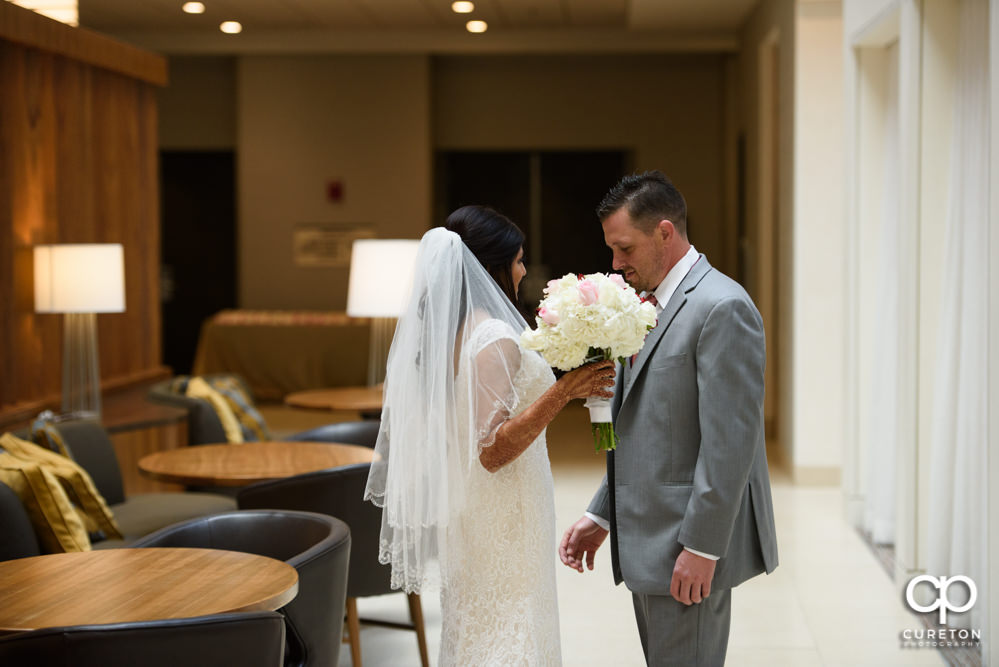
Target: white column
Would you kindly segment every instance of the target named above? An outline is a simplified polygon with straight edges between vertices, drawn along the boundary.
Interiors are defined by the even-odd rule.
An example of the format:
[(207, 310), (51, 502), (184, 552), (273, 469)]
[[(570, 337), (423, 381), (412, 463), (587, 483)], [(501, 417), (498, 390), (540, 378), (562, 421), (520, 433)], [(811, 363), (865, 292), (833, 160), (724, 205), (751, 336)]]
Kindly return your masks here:
[(899, 213), (901, 222), (899, 244), (900, 294), (899, 309), (900, 335), (898, 343), (902, 362), (899, 369), (899, 432), (896, 464), (896, 582), (904, 586), (908, 579), (907, 574), (916, 567), (918, 533), (917, 529), (918, 485), (917, 417), (918, 395), (917, 351), (918, 341), (918, 268), (921, 170), (920, 153), (922, 21), (920, 0), (907, 0), (901, 4), (899, 40), (899, 138), (900, 152)]
[(845, 313), (844, 278), (847, 274), (847, 235), (840, 234), (844, 220), (843, 121), (844, 114), (842, 41), (843, 27), (841, 2), (805, 2), (797, 4), (795, 33), (794, 198), (791, 264), (791, 305), (785, 311), (792, 320), (790, 326), (791, 365), (793, 401), (781, 407), (793, 410), (791, 442), (795, 482), (834, 484), (840, 483), (846, 418), (845, 370), (841, 355), (829, 352), (845, 349), (847, 333)]
[[(991, 81), (990, 130), (991, 158), (990, 162), (989, 293), (988, 403), (989, 407), (989, 479), (999, 480), (999, 405), (999, 0), (990, 0), (990, 73)], [(999, 587), (999, 484), (994, 483), (989, 486), (987, 509), (989, 530), (989, 576), (985, 593), (983, 597), (988, 605), (986, 612), (987, 625), (984, 631), (983, 664), (994, 664), (999, 658), (999, 651), (996, 647), (999, 640)]]

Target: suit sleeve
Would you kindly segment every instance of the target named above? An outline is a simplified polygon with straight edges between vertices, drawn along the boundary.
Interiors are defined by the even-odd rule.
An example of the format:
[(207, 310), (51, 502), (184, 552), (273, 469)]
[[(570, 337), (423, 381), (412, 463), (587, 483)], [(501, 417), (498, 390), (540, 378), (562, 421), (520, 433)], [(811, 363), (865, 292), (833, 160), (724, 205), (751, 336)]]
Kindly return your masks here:
[(735, 520), (740, 508), (758, 447), (762, 447), (765, 352), (765, 337), (761, 317), (748, 297), (736, 296), (721, 301), (714, 306), (706, 319), (697, 344), (696, 355), (699, 422), (701, 437), (694, 474), (693, 490), (680, 530), (679, 541), (686, 547), (723, 557), (727, 555)]
[(607, 521), (610, 520), (609, 491), (607, 478), (606, 475), (586, 511), (595, 515)]

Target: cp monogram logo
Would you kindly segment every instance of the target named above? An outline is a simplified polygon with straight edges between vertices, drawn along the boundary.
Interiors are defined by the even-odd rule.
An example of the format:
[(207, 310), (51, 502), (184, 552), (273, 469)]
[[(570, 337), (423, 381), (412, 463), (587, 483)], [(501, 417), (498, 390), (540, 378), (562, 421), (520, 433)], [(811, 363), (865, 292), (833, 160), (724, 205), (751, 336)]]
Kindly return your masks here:
[[(951, 577), (935, 577), (928, 575), (921, 575), (914, 578), (908, 583), (905, 596), (908, 604), (914, 611), (926, 613), (939, 609), (939, 624), (946, 624), (947, 611), (958, 613), (967, 611), (972, 608), (977, 599), (977, 588), (973, 580), (966, 576), (962, 575)], [(913, 594), (915, 587), (923, 582), (928, 583), (938, 590), (937, 599), (928, 606), (920, 605), (915, 601)], [(955, 582), (962, 582), (967, 586), (969, 593), (968, 601), (962, 606), (958, 607), (953, 605), (949, 600), (948, 589)]]

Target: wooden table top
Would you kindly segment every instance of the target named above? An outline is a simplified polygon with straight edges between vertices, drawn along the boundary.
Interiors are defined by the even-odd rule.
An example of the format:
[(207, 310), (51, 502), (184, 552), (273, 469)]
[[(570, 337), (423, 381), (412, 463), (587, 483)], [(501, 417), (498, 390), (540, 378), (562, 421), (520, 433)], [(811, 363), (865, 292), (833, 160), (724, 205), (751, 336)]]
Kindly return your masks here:
[(53, 554), (0, 562), (0, 633), (61, 626), (182, 618), (237, 611), (275, 610), (289, 603), (298, 593), (298, 575), (294, 568), (283, 561), (247, 553), (209, 549), (167, 548), (123, 548), (93, 551)]
[(383, 402), (383, 390), (382, 385), (371, 387), (343, 387), (307, 390), (290, 393), (283, 399), (288, 406), (312, 409), (372, 411), (381, 410)]
[(367, 447), (336, 443), (302, 442), (277, 442), (269, 441), (238, 444), (216, 444), (192, 446), (162, 451), (143, 457), (138, 464), (141, 472), (148, 477), (161, 481), (195, 485), (239, 486), (352, 464), (371, 462), (374, 458), (374, 451)]

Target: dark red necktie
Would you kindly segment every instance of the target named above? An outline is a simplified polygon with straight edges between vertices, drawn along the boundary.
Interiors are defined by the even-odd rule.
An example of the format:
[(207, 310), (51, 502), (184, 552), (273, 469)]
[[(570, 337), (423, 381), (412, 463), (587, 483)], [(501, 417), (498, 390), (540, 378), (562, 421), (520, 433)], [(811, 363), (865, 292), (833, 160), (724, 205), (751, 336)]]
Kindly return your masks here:
[[(644, 301), (651, 303), (654, 307), (658, 308), (658, 302), (653, 292), (648, 295), (644, 299)], [(638, 353), (631, 356), (630, 365), (634, 366), (633, 365), (637, 357)]]

